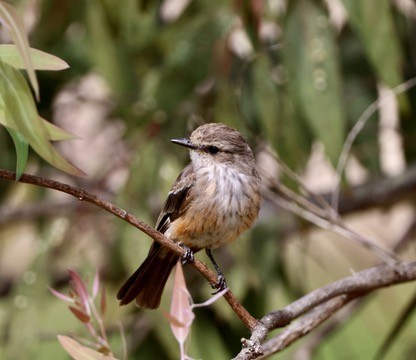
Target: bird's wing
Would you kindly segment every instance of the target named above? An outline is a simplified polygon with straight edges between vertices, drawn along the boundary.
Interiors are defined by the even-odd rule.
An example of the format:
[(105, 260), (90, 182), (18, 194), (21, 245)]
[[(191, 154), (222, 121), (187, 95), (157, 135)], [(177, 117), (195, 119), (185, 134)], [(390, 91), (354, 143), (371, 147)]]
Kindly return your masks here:
[(163, 233), (169, 228), (170, 224), (184, 212), (189, 204), (189, 192), (194, 182), (194, 173), (192, 163), (189, 163), (180, 174), (171, 189), (169, 193), (163, 208), (158, 218), (156, 225), (157, 230)]

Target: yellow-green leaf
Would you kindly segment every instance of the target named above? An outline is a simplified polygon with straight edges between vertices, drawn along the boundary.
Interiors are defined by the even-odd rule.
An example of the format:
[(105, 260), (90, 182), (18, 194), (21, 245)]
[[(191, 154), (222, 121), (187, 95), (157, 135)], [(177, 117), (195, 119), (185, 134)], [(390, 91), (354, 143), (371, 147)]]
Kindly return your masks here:
[(20, 15), (18, 13), (11, 5), (5, 2), (0, 1), (0, 21), (8, 32), (12, 40), (16, 45), (25, 65), (25, 68), (28, 74), (29, 79), (35, 93), (36, 99), (39, 99), (39, 87), (37, 79), (30, 55), (29, 50), (29, 44), (27, 36), (25, 27)]
[(23, 173), (26, 167), (28, 155), (28, 144), (23, 136), (18, 132), (12, 129), (6, 127), (6, 129), (12, 137), (15, 146), (16, 152), (16, 177), (15, 181), (18, 181)]
[[(63, 60), (55, 56), (39, 50), (38, 49), (30, 48), (29, 51), (32, 62), (35, 70), (43, 70), (56, 71), (66, 69), (70, 66)], [(21, 69), (25, 69), (26, 65), (23, 59), (18, 50), (17, 46), (12, 44), (0, 44), (0, 60), (16, 68)]]
[[(40, 117), (39, 118), (43, 123), (46, 129), (47, 135), (49, 140), (54, 141), (67, 140), (77, 138), (77, 136), (55, 125)], [(1, 96), (0, 98), (0, 125), (6, 126), (15, 131), (18, 130), (15, 122), (11, 121), (9, 116), (9, 122), (6, 122), (6, 118), (3, 109), (4, 105)]]
[(2, 111), (6, 125), (12, 129), (16, 130), (21, 133), (32, 148), (42, 157), (52, 165), (57, 168), (68, 173), (79, 176), (85, 175), (82, 171), (70, 163), (60, 155), (52, 145), (49, 140), (51, 136), (44, 122), (38, 115), (34, 101), (29, 88), (22, 74), (14, 68), (0, 61), (0, 76), (3, 80), (0, 83), (0, 95), (1, 99), (0, 104), (7, 111)]
[[(46, 129), (47, 135), (49, 140), (54, 141), (68, 140), (78, 138), (78, 136), (59, 127), (55, 125), (40, 117), (39, 117), (43, 123)], [(1, 123), (1, 118), (0, 121)]]

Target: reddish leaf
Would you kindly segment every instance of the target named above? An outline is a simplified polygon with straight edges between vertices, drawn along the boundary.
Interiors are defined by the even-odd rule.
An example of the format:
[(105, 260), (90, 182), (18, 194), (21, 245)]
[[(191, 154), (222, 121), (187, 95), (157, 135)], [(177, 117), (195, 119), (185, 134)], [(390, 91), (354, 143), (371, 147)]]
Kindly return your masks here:
[(191, 300), (189, 292), (187, 289), (180, 261), (179, 260), (175, 268), (175, 274), (173, 290), (170, 313), (170, 319), (174, 319), (177, 321), (170, 321), (171, 328), (174, 335), (180, 344), (183, 344), (188, 336), (194, 317), (191, 306)]
[(181, 322), (176, 318), (166, 311), (167, 310), (162, 309), (162, 313), (165, 318), (173, 325), (177, 327), (185, 327), (185, 324)]
[(103, 286), (101, 290), (100, 305), (100, 309), (102, 316), (104, 316), (106, 312), (107, 305), (106, 298), (105, 288)]
[(97, 271), (94, 277), (92, 289), (92, 297), (94, 300), (98, 293), (100, 285), (100, 281), (98, 271)]
[(73, 288), (78, 296), (82, 303), (83, 310), (89, 315), (91, 313), (90, 309), (89, 300), (89, 295), (86, 286), (83, 281), (81, 277), (74, 271), (73, 270), (69, 270), (70, 278), (71, 276), (72, 281), (71, 281)]
[(72, 306), (69, 306), (69, 308), (74, 315), (82, 322), (85, 323), (89, 323), (90, 321), (90, 317), (89, 315), (85, 313), (81, 310)]
[(48, 287), (52, 294), (61, 300), (68, 302), (73, 303), (75, 302), (73, 298), (73, 297), (68, 296), (50, 287)]
[(58, 339), (61, 345), (65, 350), (73, 359), (78, 360), (118, 360), (110, 355), (105, 355), (102, 353), (92, 349), (85, 347), (75, 340), (67, 336), (57, 335)]

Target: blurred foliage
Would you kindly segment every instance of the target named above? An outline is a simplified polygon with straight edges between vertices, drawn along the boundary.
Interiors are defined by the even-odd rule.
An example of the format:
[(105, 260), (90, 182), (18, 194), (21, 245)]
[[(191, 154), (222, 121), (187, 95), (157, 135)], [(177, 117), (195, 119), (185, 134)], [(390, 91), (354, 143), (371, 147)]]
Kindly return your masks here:
[(67, 64), (58, 58), (34, 49), (30, 49), (24, 24), (20, 15), (10, 4), (0, 1), (0, 20), (12, 41), (14, 45), (1, 45), (0, 50), (0, 73), (2, 78), (0, 95), (0, 123), (5, 126), (12, 138), (16, 149), (16, 176), (18, 180), (27, 166), (28, 144), (41, 156), (52, 165), (73, 175), (82, 176), (82, 172), (62, 158), (51, 144), (49, 140), (58, 140), (59, 136), (63, 134), (65, 138), (71, 138), (70, 134), (48, 123), (38, 116), (36, 107), (29, 88), (24, 78), (17, 69), (22, 68), (26, 70), (36, 99), (39, 99), (39, 86), (34, 70), (58, 70), (67, 68)]
[[(404, 1), (318, 0), (191, 1), (183, 11), (175, 15), (181, 1), (115, 0), (22, 0), (12, 2), (25, 19), (31, 46), (64, 59), (71, 69), (58, 72), (37, 71), (40, 93), (37, 112), (80, 138), (59, 144), (58, 150), (90, 176), (86, 179), (78, 179), (56, 171), (29, 152), (27, 171), (77, 185), (112, 201), (151, 224), (155, 221), (171, 184), (188, 160), (187, 152), (169, 143), (169, 138), (185, 136), (202, 122), (219, 121), (235, 127), (246, 135), (256, 152), (261, 153), (260, 143), (277, 152), (282, 160), (297, 172), (304, 173), (314, 145), (320, 142), (330, 163), (336, 165), (347, 134), (366, 108), (378, 98), (380, 85), (392, 88), (416, 75), (415, 6), (404, 7)], [(2, 181), (0, 185), (0, 330), (0, 359), (65, 359), (66, 355), (59, 345), (55, 335), (84, 331), (63, 305), (48, 292), (47, 284), (65, 291), (67, 268), (74, 268), (85, 277), (99, 270), (107, 285), (110, 338), (115, 353), (121, 358), (122, 346), (116, 323), (121, 320), (125, 330), (131, 359), (178, 358), (178, 347), (161, 312), (137, 310), (132, 306), (119, 308), (114, 295), (125, 277), (136, 268), (148, 251), (149, 238), (134, 229), (87, 205), (48, 190)], [(256, 318), (283, 306), (309, 290), (373, 264), (377, 260), (363, 249), (323, 232), (307, 233), (302, 222), (266, 202), (258, 225), (234, 244), (218, 252), (219, 261), (235, 294)], [(362, 310), (317, 349), (316, 359), (368, 359), (375, 353), (412, 293), (415, 284), (388, 289), (375, 294)], [(227, 359), (240, 350), (240, 337), (248, 337), (247, 331), (225, 302), (219, 300), (212, 308), (196, 310), (188, 353), (197, 359)], [(376, 113), (353, 144), (352, 153), (371, 179), (383, 174)], [(405, 160), (410, 165), (416, 158), (416, 89), (409, 89), (398, 101), (399, 126)], [(406, 224), (395, 227), (386, 220), (396, 209), (377, 212), (364, 230), (390, 245)], [(416, 320), (414, 316), (389, 350), (388, 359), (402, 359), (414, 352), (414, 332)], [(0, 129), (0, 167), (12, 169), (15, 150), (9, 133)], [(191, 269), (185, 269), (190, 289), (195, 301), (205, 300), (212, 289)], [(28, 126), (39, 119), (33, 104), (22, 95), (21, 103), (11, 106), (12, 115), (24, 110)], [(1, 63), (0, 72), (7, 71), (23, 84), (22, 75), (11, 66)], [(302, 341), (278, 357), (291, 360)], [(168, 308), (170, 290), (167, 286), (161, 308)], [(7, 97), (9, 90), (1, 83), (2, 95)], [(403, 257), (414, 257), (414, 247)], [(13, 218), (1, 219), (8, 212), (15, 214)], [(21, 212), (31, 204), (36, 204), (30, 211)], [(19, 137), (12, 127), (13, 141)], [(278, 173), (274, 163), (268, 170)], [(39, 137), (28, 129), (27, 136)]]

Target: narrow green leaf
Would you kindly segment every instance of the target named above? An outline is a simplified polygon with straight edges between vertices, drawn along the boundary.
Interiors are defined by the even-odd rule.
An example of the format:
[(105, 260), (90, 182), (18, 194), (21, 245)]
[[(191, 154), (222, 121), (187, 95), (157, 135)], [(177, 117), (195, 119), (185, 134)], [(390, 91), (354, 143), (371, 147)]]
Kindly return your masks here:
[(58, 153), (49, 141), (51, 135), (46, 126), (44, 121), (39, 117), (29, 88), (22, 74), (14, 68), (0, 61), (0, 78), (4, 79), (0, 83), (0, 96), (2, 99), (0, 103), (6, 111), (3, 111), (5, 123), (9, 127), (21, 133), (29, 144), (38, 154), (55, 167), (61, 170), (74, 175), (81, 176), (85, 175), (82, 171), (71, 164)]
[[(77, 138), (77, 136), (55, 125), (40, 117), (39, 118), (43, 123), (45, 127), (47, 134), (49, 140), (53, 141), (68, 140)], [(4, 106), (1, 95), (0, 97), (0, 125), (6, 126), (15, 131), (19, 130), (18, 129), (16, 123), (10, 120), (10, 116), (8, 122), (3, 109), (4, 111)]]
[(378, 0), (376, 5), (373, 1), (353, 0), (342, 0), (348, 12), (351, 24), (361, 39), (368, 57), (378, 76), (384, 83), (390, 87), (394, 87), (402, 82), (402, 77), (400, 71), (400, 63), (401, 53), (399, 45), (398, 37), (394, 28), (391, 9), (390, 0)]
[(41, 117), (39, 117), (40, 119), (43, 123), (49, 140), (54, 141), (68, 140), (78, 138), (78, 136), (61, 128), (46, 120)]
[(16, 45), (21, 56), (24, 62), (26, 71), (27, 71), (29, 78), (31, 84), (35, 93), (36, 99), (39, 99), (39, 87), (37, 79), (32, 62), (29, 51), (29, 44), (24, 24), (20, 16), (16, 10), (9, 4), (0, 0), (0, 21), (4, 26), (8, 32), (12, 40)]
[(15, 181), (18, 181), (23, 173), (26, 167), (28, 155), (28, 144), (23, 136), (18, 132), (10, 128), (6, 127), (6, 129), (12, 137), (15, 146), (16, 152), (16, 177)]
[(288, 15), (285, 32), (284, 58), (289, 80), (289, 88), (292, 97), (301, 114), (314, 134), (324, 144), (327, 154), (334, 165), (337, 161), (344, 141), (344, 131), (345, 121), (342, 108), (340, 85), (340, 76), (338, 66), (338, 59), (331, 27), (325, 14), (314, 2), (300, 0)]
[[(66, 69), (70, 66), (63, 60), (55, 56), (39, 50), (38, 49), (30, 48), (29, 51), (33, 66), (35, 70), (45, 70), (56, 71)], [(16, 46), (12, 44), (0, 44), (0, 60), (16, 68), (21, 69), (25, 69), (26, 65)]]

